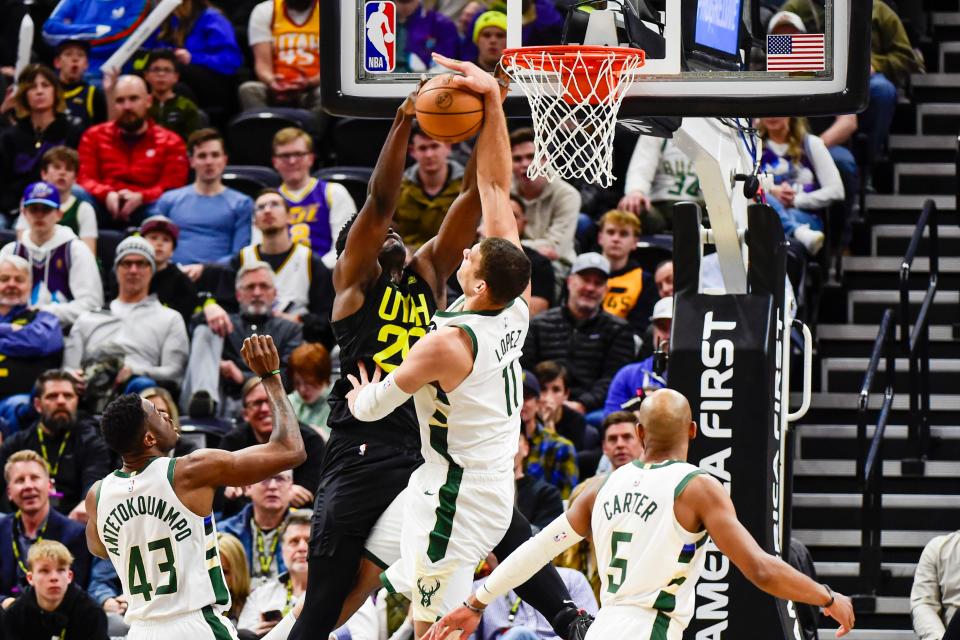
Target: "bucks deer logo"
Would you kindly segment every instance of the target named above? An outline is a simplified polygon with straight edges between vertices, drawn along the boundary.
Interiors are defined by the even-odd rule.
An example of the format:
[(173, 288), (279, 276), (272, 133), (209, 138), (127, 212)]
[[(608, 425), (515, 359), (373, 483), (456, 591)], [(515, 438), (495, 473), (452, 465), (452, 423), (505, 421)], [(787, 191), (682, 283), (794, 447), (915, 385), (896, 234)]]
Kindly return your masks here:
[(434, 585), (429, 588), (425, 588), (421, 578), (418, 578), (417, 582), (417, 586), (421, 599), (421, 606), (426, 608), (431, 606), (431, 602), (434, 595), (440, 588), (440, 582), (438, 579), (434, 579)]

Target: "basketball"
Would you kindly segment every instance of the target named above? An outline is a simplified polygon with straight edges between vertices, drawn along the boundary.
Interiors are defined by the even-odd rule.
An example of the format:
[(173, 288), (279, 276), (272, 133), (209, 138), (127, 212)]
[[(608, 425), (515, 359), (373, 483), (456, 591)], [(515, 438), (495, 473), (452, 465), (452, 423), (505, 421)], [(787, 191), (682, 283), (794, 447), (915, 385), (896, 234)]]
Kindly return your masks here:
[(442, 74), (431, 79), (420, 89), (415, 105), (417, 121), (422, 131), (433, 139), (448, 143), (456, 143), (467, 139), (478, 133), (483, 120), (483, 99), (471, 91), (457, 88), (451, 84), (452, 74)]

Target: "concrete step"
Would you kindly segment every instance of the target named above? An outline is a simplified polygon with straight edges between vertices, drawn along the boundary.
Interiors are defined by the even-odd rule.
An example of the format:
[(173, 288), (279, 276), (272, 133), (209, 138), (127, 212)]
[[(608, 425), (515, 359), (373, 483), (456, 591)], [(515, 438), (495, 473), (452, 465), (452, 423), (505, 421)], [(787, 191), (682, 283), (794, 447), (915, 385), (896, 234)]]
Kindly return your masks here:
[[(802, 542), (808, 547), (850, 547), (855, 548), (861, 546), (861, 531), (851, 529), (825, 530), (799, 529), (795, 528), (792, 532), (793, 536)], [(899, 548), (922, 549), (932, 538), (951, 532), (936, 530), (883, 530), (881, 534), (881, 544), (886, 548)]]
[[(872, 346), (877, 334), (879, 318), (876, 323), (866, 324), (820, 324), (817, 328), (817, 344), (818, 354), (822, 357), (869, 357), (872, 352)], [(960, 358), (960, 341), (954, 337), (952, 327), (948, 325), (931, 325), (930, 330), (930, 357), (948, 358)], [(895, 308), (900, 302), (886, 304)], [(898, 327), (894, 335), (899, 338), (900, 332)]]
[(960, 40), (960, 13), (953, 11), (941, 12), (937, 11), (930, 14), (929, 19), (933, 36), (936, 41), (956, 41)]
[[(870, 358), (823, 358), (820, 364), (820, 389), (832, 392), (859, 392)], [(960, 374), (960, 360), (931, 358), (929, 362), (930, 378), (930, 388), (932, 393), (955, 393), (957, 389), (957, 381)], [(909, 393), (910, 383), (909, 361), (906, 357), (895, 359), (896, 373), (893, 386), (895, 393)], [(881, 361), (878, 371), (886, 372), (885, 361)]]
[(896, 162), (950, 162), (954, 160), (957, 148), (957, 140), (955, 135), (910, 135), (894, 134), (889, 137), (890, 156)]
[(960, 73), (928, 73), (924, 74), (912, 74), (911, 79), (911, 85), (914, 103), (921, 103), (932, 100), (936, 100), (940, 102), (960, 102)]
[(897, 162), (894, 166), (894, 186), (896, 194), (909, 194), (930, 195), (934, 194), (951, 195), (956, 195), (956, 164), (952, 162), (943, 163), (923, 162)]
[(923, 102), (917, 103), (915, 108), (916, 128), (916, 133), (927, 135), (948, 135), (956, 133), (957, 116), (960, 115), (960, 103), (949, 102), (942, 98), (936, 98), (937, 102)]
[[(914, 225), (874, 225), (870, 231), (872, 256), (894, 256), (899, 257), (905, 254), (914, 233)], [(953, 256), (960, 255), (960, 228), (952, 225), (938, 225), (938, 235), (939, 251), (941, 256)], [(919, 248), (920, 255), (928, 255), (929, 226), (924, 231)]]
[[(888, 290), (857, 290), (849, 292), (847, 303), (847, 317), (852, 323), (878, 326), (885, 309), (892, 307), (898, 313), (900, 302), (900, 291)], [(960, 301), (960, 294), (956, 291), (945, 291), (938, 289), (929, 313), (931, 324), (948, 326), (953, 322), (960, 320), (960, 310), (957, 306)], [(911, 317), (915, 320), (926, 292), (922, 290), (910, 290), (908, 294)]]
[[(855, 562), (815, 562), (815, 567), (818, 577), (855, 577), (859, 576), (859, 563)], [(916, 571), (917, 563), (891, 563), (885, 562), (881, 564), (882, 570), (890, 572), (892, 577), (908, 578), (912, 579)]]
[[(916, 637), (912, 630), (886, 629), (852, 629), (844, 638), (848, 640), (916, 640)], [(833, 638), (836, 631), (836, 627), (831, 628), (827, 627), (820, 627), (818, 633), (820, 638)]]
[[(843, 259), (843, 283), (850, 290), (866, 289), (877, 290), (895, 290), (899, 288), (902, 257), (882, 256), (852, 256)], [(960, 257), (944, 257), (942, 253), (939, 262), (939, 291), (955, 291), (960, 288)], [(917, 256), (912, 263), (909, 281), (911, 289), (926, 289), (929, 278), (929, 261), (927, 257)]]
[[(872, 194), (867, 196), (866, 201), (867, 212), (866, 217), (870, 224), (914, 224), (917, 219), (928, 196), (922, 195), (882, 194)], [(939, 224), (943, 226), (957, 225), (960, 220), (956, 214), (956, 197), (948, 195), (935, 195), (930, 197), (938, 208)]]
[(941, 71), (954, 73), (960, 71), (960, 42), (940, 42), (938, 48), (938, 69)]
[[(806, 476), (829, 477), (855, 477), (855, 460), (807, 460), (794, 461), (794, 475), (799, 477)], [(960, 473), (960, 461), (927, 461), (926, 477), (933, 478), (956, 478)], [(900, 462), (896, 460), (885, 460), (883, 466), (884, 478), (904, 478)]]
[[(857, 426), (850, 424), (801, 424), (798, 430), (798, 440), (801, 453), (804, 441), (808, 439), (854, 440), (857, 435)], [(937, 425), (931, 427), (931, 435), (935, 438), (951, 440), (960, 440), (960, 426)], [(904, 425), (898, 425), (888, 424), (885, 430), (885, 438), (892, 440), (903, 440), (907, 438), (908, 427)], [(871, 437), (874, 431), (874, 425), (867, 425), (867, 437)]]
[[(883, 509), (960, 509), (960, 495), (915, 494), (884, 494), (882, 498)], [(862, 505), (862, 495), (858, 494), (836, 493), (823, 494), (819, 493), (794, 493), (793, 498), (793, 508), (823, 508), (860, 509)]]

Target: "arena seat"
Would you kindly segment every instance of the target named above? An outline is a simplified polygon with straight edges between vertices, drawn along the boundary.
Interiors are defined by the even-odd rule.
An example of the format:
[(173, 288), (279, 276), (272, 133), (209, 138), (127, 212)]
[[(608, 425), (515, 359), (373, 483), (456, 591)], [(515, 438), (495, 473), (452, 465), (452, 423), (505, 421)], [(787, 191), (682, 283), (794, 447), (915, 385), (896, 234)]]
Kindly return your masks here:
[[(317, 124), (311, 111), (300, 109), (272, 107), (250, 110), (236, 116), (228, 125), (227, 132), (230, 159), (238, 164), (249, 165), (271, 166), (273, 136), (281, 129), (289, 127), (297, 127), (313, 134)], [(377, 149), (382, 145), (382, 140)]]
[(375, 166), (376, 162), (392, 123), (391, 121), (353, 118), (342, 118), (337, 121), (332, 128), (331, 136), (333, 149), (337, 164), (344, 166)]
[(328, 167), (317, 171), (314, 176), (325, 181), (336, 182), (346, 187), (358, 209), (362, 206), (367, 197), (368, 185), (373, 172), (372, 168), (353, 166)]
[(225, 169), (222, 180), (225, 185), (253, 198), (261, 190), (267, 188), (276, 188), (280, 186), (281, 180), (278, 174), (271, 168), (253, 165), (228, 165)]
[(672, 260), (673, 252), (673, 235), (665, 234), (641, 236), (639, 236), (636, 249), (631, 254), (631, 258), (635, 259), (646, 272), (653, 274), (658, 264), (665, 260)]
[(4, 246), (8, 243), (16, 241), (16, 232), (12, 229), (0, 229), (0, 247)]
[(108, 272), (112, 270), (117, 245), (125, 238), (129, 235), (129, 231), (124, 231), (100, 228), (98, 232), (97, 244), (96, 246), (97, 250), (96, 254), (103, 272)]

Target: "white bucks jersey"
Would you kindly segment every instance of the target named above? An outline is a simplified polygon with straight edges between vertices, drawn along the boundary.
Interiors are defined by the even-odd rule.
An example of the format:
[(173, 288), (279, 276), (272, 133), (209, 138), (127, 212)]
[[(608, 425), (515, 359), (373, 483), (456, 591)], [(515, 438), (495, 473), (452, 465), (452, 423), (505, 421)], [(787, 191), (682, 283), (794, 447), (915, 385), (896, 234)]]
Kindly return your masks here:
[(470, 337), (474, 354), (474, 363), (470, 374), (452, 391), (444, 393), (434, 385), (427, 385), (415, 393), (415, 399), (425, 460), (443, 464), (452, 463), (467, 469), (509, 473), (513, 468), (513, 458), (517, 449), (520, 424), (520, 407), (523, 401), (520, 355), (529, 328), (529, 311), (524, 299), (517, 298), (501, 311), (463, 311), (464, 298), (462, 296), (445, 311), (437, 311), (432, 319), (437, 327), (459, 327)]
[(124, 595), (128, 598), (127, 623), (199, 611), (211, 605), (229, 606), (230, 600), (221, 567), (213, 516), (200, 517), (183, 505), (173, 489), (175, 459), (159, 457), (152, 459), (141, 472), (128, 474), (117, 470), (102, 480), (97, 495), (97, 532), (121, 581)]
[(611, 474), (598, 493), (592, 513), (591, 524), (601, 582), (600, 606), (623, 605), (640, 606), (658, 611), (658, 619), (662, 616), (675, 620), (686, 628), (694, 611), (695, 587), (702, 571), (705, 553), (706, 532), (692, 533), (685, 530), (675, 519), (674, 503), (689, 481), (702, 472), (696, 467), (686, 462), (668, 461), (657, 464), (635, 462), (621, 467)]

